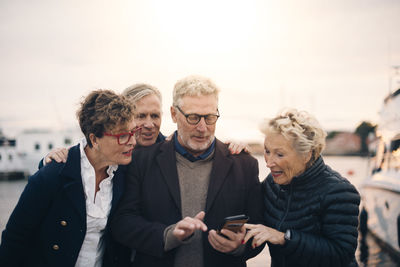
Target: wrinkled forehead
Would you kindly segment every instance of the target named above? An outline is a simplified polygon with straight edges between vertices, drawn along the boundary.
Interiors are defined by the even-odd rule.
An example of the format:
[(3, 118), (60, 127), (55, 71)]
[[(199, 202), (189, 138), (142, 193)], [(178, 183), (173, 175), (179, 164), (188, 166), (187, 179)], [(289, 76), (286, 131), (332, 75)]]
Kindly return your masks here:
[(185, 112), (202, 110), (203, 111), (208, 111), (211, 113), (216, 112), (218, 107), (218, 101), (215, 95), (188, 95), (181, 98), (181, 100), (179, 106), (185, 109)]
[(274, 128), (267, 128), (264, 133), (265, 137), (264, 140), (264, 144), (267, 145), (276, 145), (283, 146), (294, 147), (294, 139), (289, 137), (288, 135), (284, 134), (285, 133)]
[(199, 93), (201, 92), (194, 93), (189, 93), (191, 92), (182, 95), (179, 95), (177, 99), (179, 105), (189, 101), (194, 100), (195, 102), (203, 99), (207, 99), (209, 101), (218, 105), (218, 94), (214, 93), (209, 94)]
[(135, 108), (135, 112), (148, 112), (150, 111), (155, 112), (155, 111), (160, 113), (161, 112), (162, 106), (160, 99), (154, 94), (150, 94), (142, 98), (135, 102), (134, 106)]

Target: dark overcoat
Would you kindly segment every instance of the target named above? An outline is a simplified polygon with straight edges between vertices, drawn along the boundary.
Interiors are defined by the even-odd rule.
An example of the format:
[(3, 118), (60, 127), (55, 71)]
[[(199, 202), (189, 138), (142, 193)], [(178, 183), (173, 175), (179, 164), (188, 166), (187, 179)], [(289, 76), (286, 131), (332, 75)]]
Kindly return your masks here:
[[(147, 148), (135, 151), (128, 172), (126, 190), (112, 223), (113, 236), (122, 243), (133, 248), (137, 251), (134, 263), (134, 267), (150, 267), (157, 266), (168, 267), (173, 265), (176, 249), (166, 252), (164, 250), (163, 234), (166, 227), (176, 223), (182, 219), (179, 183), (176, 162), (176, 156), (173, 141), (168, 141)], [(252, 222), (259, 222), (262, 218), (262, 200), (258, 175), (258, 161), (247, 153), (242, 153), (238, 155), (231, 155), (226, 145), (217, 140), (206, 202), (204, 221), (209, 230), (216, 229), (222, 222), (224, 217), (241, 214), (246, 214), (250, 216)], [(211, 266), (225, 267), (246, 266), (245, 260), (256, 255), (262, 248), (253, 249), (247, 245), (245, 253), (241, 256), (234, 256), (216, 251), (211, 246), (208, 241), (208, 232), (204, 232), (203, 239), (204, 266), (213, 267)]]
[[(55, 267), (74, 267), (86, 233), (86, 204), (81, 175), (79, 144), (69, 150), (67, 163), (52, 162), (39, 170), (29, 178), (28, 182), (2, 234), (2, 240), (0, 246), (0, 266)], [(103, 262), (103, 266), (125, 266), (129, 261), (128, 249), (116, 243), (111, 237), (108, 221), (104, 235), (104, 241), (106, 245)], [(113, 196), (110, 216), (112, 216), (123, 192), (126, 166), (120, 166), (113, 176)]]

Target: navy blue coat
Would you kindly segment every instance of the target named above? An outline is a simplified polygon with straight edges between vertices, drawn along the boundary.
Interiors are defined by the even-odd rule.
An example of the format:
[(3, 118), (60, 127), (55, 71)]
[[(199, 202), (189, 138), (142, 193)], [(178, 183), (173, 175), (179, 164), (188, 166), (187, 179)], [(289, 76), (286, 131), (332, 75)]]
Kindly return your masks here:
[(273, 178), (270, 174), (262, 184), (265, 209), (264, 216), (265, 224), (284, 233), (287, 229), (291, 229), (291, 239), (282, 246), (269, 244), (270, 253), (273, 267), (297, 267), (301, 266), (314, 267), (322, 266), (327, 267), (343, 267), (356, 266), (355, 253), (357, 246), (358, 230), (357, 232), (360, 197), (357, 189), (338, 173), (325, 164), (320, 156), (313, 165), (302, 174), (294, 178), (289, 185), (279, 185), (273, 182)]
[[(17, 205), (11, 215), (5, 229), (2, 234), (2, 241), (0, 245), (0, 266), (43, 266), (74, 267), (86, 233), (86, 206), (81, 174), (79, 144), (69, 150), (67, 163), (59, 163), (53, 162), (42, 168), (30, 177)], [(107, 223), (104, 239), (106, 246), (103, 262), (103, 266), (125, 266), (129, 258), (129, 251), (111, 239)], [(113, 178), (113, 197), (110, 217), (112, 216), (123, 192), (126, 167), (120, 165)]]

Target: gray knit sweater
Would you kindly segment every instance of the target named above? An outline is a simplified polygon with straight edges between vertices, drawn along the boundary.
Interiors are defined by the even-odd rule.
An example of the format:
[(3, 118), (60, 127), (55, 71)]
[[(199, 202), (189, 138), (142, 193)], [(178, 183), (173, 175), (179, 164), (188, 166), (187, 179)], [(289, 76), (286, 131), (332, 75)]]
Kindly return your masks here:
[[(188, 217), (193, 217), (201, 211), (204, 211), (205, 207), (211, 171), (212, 167), (214, 153), (213, 151), (206, 159), (193, 162), (190, 161), (178, 153), (176, 153), (178, 174), (181, 198), (182, 218)], [(177, 251), (175, 257), (174, 267), (185, 267), (189, 266), (196, 267), (203, 267), (203, 256), (202, 235), (201, 231), (196, 231), (194, 235), (185, 241), (181, 242), (172, 235), (172, 231), (175, 226), (175, 224), (168, 227), (164, 232), (165, 248), (166, 251), (177, 247)]]

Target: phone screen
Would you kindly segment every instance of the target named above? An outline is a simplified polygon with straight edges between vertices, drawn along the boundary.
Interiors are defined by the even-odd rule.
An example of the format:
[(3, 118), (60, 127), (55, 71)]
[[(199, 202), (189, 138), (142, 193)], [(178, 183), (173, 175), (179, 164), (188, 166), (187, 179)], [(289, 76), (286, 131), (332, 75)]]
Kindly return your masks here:
[(226, 229), (231, 231), (237, 233), (243, 225), (244, 224), (249, 220), (249, 217), (245, 215), (238, 215), (234, 216), (225, 217), (223, 222), (217, 231), (217, 233), (222, 234), (219, 232), (223, 229)]

